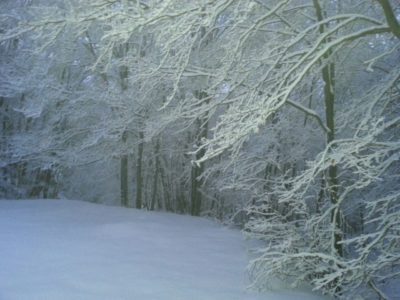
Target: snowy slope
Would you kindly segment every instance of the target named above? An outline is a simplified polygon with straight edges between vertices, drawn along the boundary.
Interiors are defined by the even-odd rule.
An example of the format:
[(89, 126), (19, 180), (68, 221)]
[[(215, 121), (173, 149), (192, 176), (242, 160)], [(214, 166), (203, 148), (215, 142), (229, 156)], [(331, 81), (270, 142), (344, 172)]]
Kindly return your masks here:
[(262, 294), (246, 291), (247, 281), (245, 271), (247, 261), (245, 244), (239, 232), (225, 228), (205, 219), (162, 213), (158, 213), (104, 206), (77, 201), (59, 200), (32, 200), (14, 201), (0, 200), (0, 300), (7, 300), (126, 300), (188, 300), (237, 300), (256, 299), (280, 300), (323, 299), (303, 292), (285, 291)]

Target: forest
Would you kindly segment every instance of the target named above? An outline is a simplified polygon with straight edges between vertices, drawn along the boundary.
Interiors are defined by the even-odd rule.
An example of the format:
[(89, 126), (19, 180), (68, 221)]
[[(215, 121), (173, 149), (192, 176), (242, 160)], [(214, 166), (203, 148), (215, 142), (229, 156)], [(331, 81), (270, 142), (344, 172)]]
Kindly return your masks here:
[(248, 268), (253, 288), (268, 291), (270, 278), (279, 278), (295, 285), (307, 284), (315, 291), (341, 299), (358, 296), (362, 299), (399, 299), (390, 290), (400, 279), (400, 2), (394, 0), (0, 0), (0, 199), (75, 199), (121, 207), (170, 212), (210, 218), (239, 227), (246, 237), (260, 241)]

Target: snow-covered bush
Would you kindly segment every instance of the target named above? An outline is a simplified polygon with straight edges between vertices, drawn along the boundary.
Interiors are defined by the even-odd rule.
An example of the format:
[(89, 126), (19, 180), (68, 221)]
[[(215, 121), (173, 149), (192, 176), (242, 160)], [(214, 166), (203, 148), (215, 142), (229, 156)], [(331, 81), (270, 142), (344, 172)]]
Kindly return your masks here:
[[(245, 228), (249, 235), (265, 241), (266, 247), (258, 250), (259, 256), (252, 261), (251, 273), (256, 283), (262, 286), (275, 277), (290, 279), (295, 283), (304, 282), (310, 283), (314, 288), (338, 297), (367, 293), (368, 288), (377, 293), (381, 299), (389, 299), (384, 293), (385, 288), (399, 278), (400, 262), (400, 179), (398, 175), (400, 152), (399, 133), (393, 128), (399, 128), (400, 124), (399, 114), (387, 110), (397, 107), (398, 92), (393, 93), (393, 88), (399, 85), (399, 73), (396, 69), (382, 86), (369, 90), (364, 98), (369, 100), (362, 109), (364, 117), (360, 122), (352, 138), (337, 139), (329, 144), (314, 160), (308, 162), (308, 167), (300, 174), (289, 179), (277, 178), (268, 198), (263, 199), (248, 208), (250, 219)], [(326, 200), (330, 188), (320, 183), (328, 180), (327, 175), (333, 163), (340, 169), (337, 203)], [(349, 230), (346, 223), (355, 214), (351, 206), (356, 206), (359, 212), (362, 206), (362, 230)], [(335, 245), (339, 233), (342, 253), (338, 253), (338, 249)], [(339, 222), (331, 222), (339, 216)]]

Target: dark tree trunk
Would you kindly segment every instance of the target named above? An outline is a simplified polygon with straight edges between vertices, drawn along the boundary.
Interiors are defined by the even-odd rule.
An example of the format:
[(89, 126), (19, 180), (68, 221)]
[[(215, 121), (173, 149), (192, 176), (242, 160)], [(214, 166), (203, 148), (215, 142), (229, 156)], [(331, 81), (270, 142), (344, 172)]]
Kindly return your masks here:
[[(335, 111), (334, 106), (335, 102), (334, 87), (334, 76), (335, 72), (334, 67), (334, 63), (327, 63), (322, 70), (322, 76), (324, 83), (324, 98), (325, 106), (326, 124), (329, 130), (326, 140), (328, 145), (335, 140)], [(332, 161), (328, 171), (328, 178), (327, 182), (329, 197), (332, 205), (337, 205), (338, 201), (339, 186), (338, 175), (338, 169), (336, 163)], [(334, 244), (336, 251), (339, 256), (343, 256), (343, 247), (341, 243), (342, 239), (340, 214), (338, 209), (336, 215), (333, 211), (331, 218), (331, 221), (334, 226), (335, 233), (334, 234)], [(323, 16), (322, 9), (318, 0), (313, 0), (314, 5), (318, 21), (323, 21), (324, 17)], [(331, 50), (324, 55), (324, 59), (327, 60), (331, 59)], [(318, 29), (322, 35), (325, 31), (325, 26), (321, 25)]]
[(138, 210), (142, 208), (142, 187), (143, 183), (142, 170), (143, 152), (144, 144), (143, 146), (143, 141), (144, 135), (142, 131), (139, 131), (139, 136), (138, 151), (136, 165), (136, 201), (135, 206)]
[[(127, 154), (123, 154), (120, 159), (120, 184), (121, 202), (121, 206), (128, 207), (129, 203), (128, 196), (128, 156)], [(127, 138), (126, 136), (126, 132), (124, 132), (122, 138), (122, 142), (125, 143)]]
[(159, 153), (160, 143), (158, 139), (156, 142), (154, 154), (154, 160), (155, 160), (153, 184), (152, 190), (152, 194), (151, 201), (150, 210), (154, 210), (157, 199), (158, 177), (159, 177), (160, 169)]

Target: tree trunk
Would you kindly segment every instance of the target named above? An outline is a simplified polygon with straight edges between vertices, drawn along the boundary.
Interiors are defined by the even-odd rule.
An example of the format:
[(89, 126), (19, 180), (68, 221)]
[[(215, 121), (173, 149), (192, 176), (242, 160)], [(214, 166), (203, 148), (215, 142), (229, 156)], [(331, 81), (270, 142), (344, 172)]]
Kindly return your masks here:
[[(200, 190), (204, 180), (199, 179), (204, 170), (204, 163), (199, 164), (193, 164), (191, 172), (191, 215), (195, 216), (199, 216), (201, 211), (202, 200), (202, 196)], [(197, 120), (198, 126), (198, 131), (196, 137), (196, 143), (198, 147), (201, 143), (202, 139), (207, 137), (208, 127), (208, 120), (200, 118)], [(206, 150), (202, 149), (196, 153), (195, 159), (198, 160), (202, 158)], [(200, 99), (205, 99), (209, 96), (204, 92), (198, 92), (196, 96)]]
[[(121, 157), (120, 165), (121, 165), (121, 202), (121, 206), (128, 207), (129, 205), (128, 182), (128, 154), (124, 153)], [(127, 82), (128, 74), (128, 68), (125, 66), (121, 66), (119, 69), (119, 78), (120, 82), (121, 90), (124, 91), (128, 88)], [(121, 45), (117, 52), (119, 56), (123, 56), (127, 50), (127, 45)], [(123, 145), (127, 142), (127, 131), (124, 131), (122, 135), (122, 141)]]
[(167, 211), (176, 211), (174, 207), (172, 206), (171, 199), (175, 197), (171, 196), (172, 193), (173, 195), (173, 184), (171, 184), (171, 182), (170, 178), (167, 178), (166, 171), (165, 162), (162, 156), (159, 156), (159, 167), (160, 181), (160, 186), (162, 189), (160, 192), (162, 196), (163, 204), (163, 205)]
[(138, 210), (142, 208), (142, 186), (143, 182), (142, 171), (143, 149), (144, 148), (143, 141), (144, 135), (142, 131), (139, 131), (139, 136), (138, 151), (136, 165), (136, 201), (135, 206)]
[[(128, 155), (123, 153), (120, 159), (120, 184), (121, 202), (121, 206), (128, 207), (129, 203), (128, 196)], [(122, 137), (122, 141), (125, 145), (125, 143), (127, 139), (127, 134), (128, 133), (124, 132)]]
[[(322, 76), (324, 83), (324, 98), (325, 106), (326, 124), (329, 130), (327, 134), (327, 144), (329, 144), (335, 140), (335, 116), (334, 105), (335, 101), (334, 88), (334, 76), (335, 72), (334, 67), (334, 63), (327, 63), (322, 70)], [(338, 204), (338, 189), (339, 185), (338, 178), (338, 169), (336, 163), (332, 162), (328, 170), (328, 178), (327, 183), (330, 200), (333, 206)], [(343, 256), (343, 247), (341, 242), (343, 238), (340, 230), (341, 226), (340, 214), (338, 209), (336, 209), (337, 213), (332, 212), (331, 221), (334, 226), (334, 248), (339, 256)], [(318, 21), (323, 21), (324, 17), (323, 16), (322, 9), (318, 0), (313, 0), (314, 5)], [(330, 51), (324, 55), (324, 60), (330, 59), (331, 51)], [(322, 35), (325, 31), (325, 26), (320, 25), (319, 30)]]
[(154, 210), (157, 196), (158, 179), (160, 170), (159, 153), (160, 143), (158, 139), (156, 142), (154, 154), (155, 165), (154, 168), (154, 176), (153, 181), (152, 194), (151, 201), (150, 210)]
[[(202, 196), (200, 192), (200, 188), (202, 184), (202, 180), (198, 179), (198, 178), (201, 174), (203, 170), (203, 163), (201, 163), (200, 166), (196, 165), (192, 166), (191, 175), (191, 215), (195, 216), (199, 216), (201, 211), (201, 208)], [(196, 159), (201, 158), (196, 155)]]

